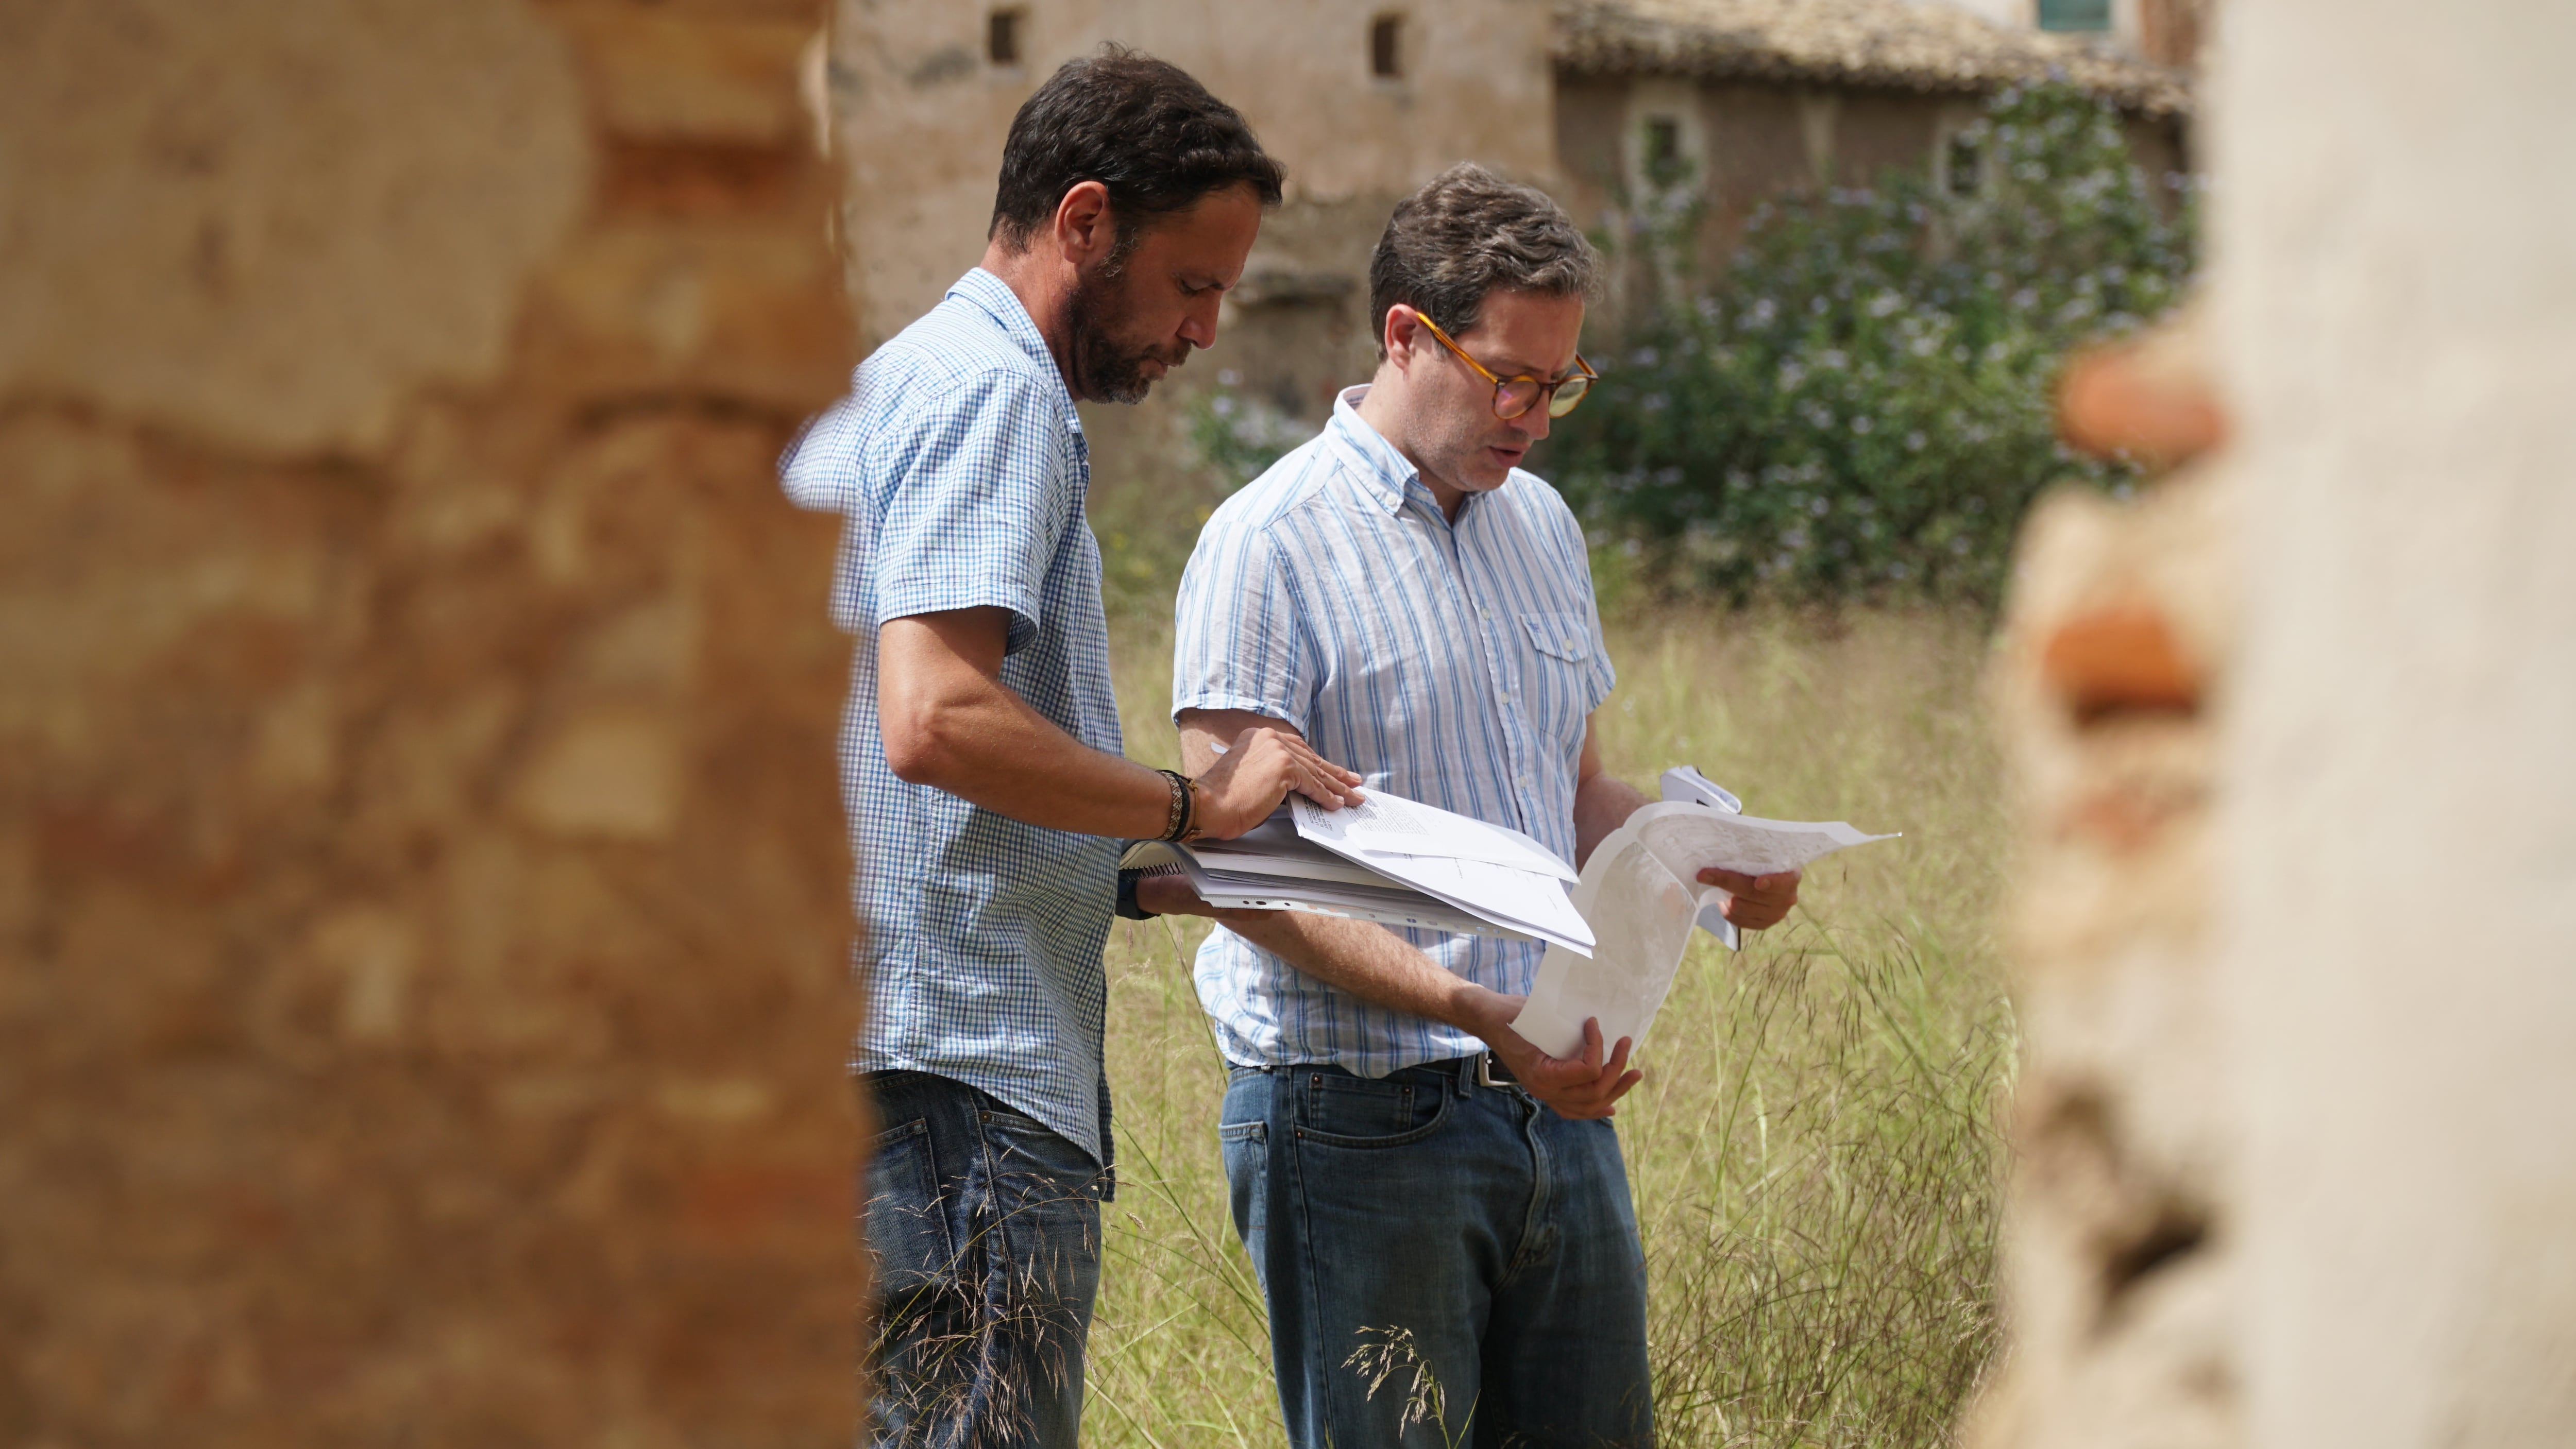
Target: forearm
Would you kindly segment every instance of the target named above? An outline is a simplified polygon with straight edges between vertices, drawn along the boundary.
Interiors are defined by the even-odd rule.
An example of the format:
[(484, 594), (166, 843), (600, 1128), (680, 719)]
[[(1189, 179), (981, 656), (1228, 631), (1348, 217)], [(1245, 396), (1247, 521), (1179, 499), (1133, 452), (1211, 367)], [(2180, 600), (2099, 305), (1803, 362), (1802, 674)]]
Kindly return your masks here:
[(1624, 1041), (1606, 1057), (1596, 1022), (1586, 1024), (1586, 1046), (1580, 1058), (1553, 1058), (1512, 1029), (1524, 999), (1499, 993), (1447, 972), (1382, 927), (1349, 920), (1284, 911), (1227, 925), (1249, 942), (1283, 957), (1304, 973), (1380, 1006), (1444, 1022), (1483, 1041), (1521, 1084), (1563, 1116), (1583, 1118), (1614, 1116), (1616, 1103), (1641, 1077), (1628, 1067), (1628, 1044)]
[(1625, 782), (1598, 770), (1578, 780), (1573, 811), (1577, 845), (1576, 866), (1581, 869), (1599, 843), (1619, 828), (1637, 808), (1649, 803), (1648, 798)]
[(1249, 942), (1284, 959), (1305, 974), (1382, 1007), (1436, 1020), (1491, 1042), (1516, 1011), (1515, 1001), (1446, 971), (1383, 926), (1335, 917), (1284, 911), (1228, 927)]
[(1147, 838), (1164, 833), (1171, 801), (1169, 781), (1149, 768), (1083, 744), (998, 682), (953, 688), (914, 729), (917, 744), (897, 766), (897, 773), (912, 783), (928, 785), (1031, 825), (1115, 838)]
[(1143, 766), (1085, 745), (999, 681), (1010, 619), (1001, 609), (981, 609), (894, 619), (879, 629), (877, 699), (880, 736), (891, 770), (908, 783), (931, 786), (1027, 824), (1115, 838), (1158, 837), (1166, 828), (1172, 798), (1170, 782)]

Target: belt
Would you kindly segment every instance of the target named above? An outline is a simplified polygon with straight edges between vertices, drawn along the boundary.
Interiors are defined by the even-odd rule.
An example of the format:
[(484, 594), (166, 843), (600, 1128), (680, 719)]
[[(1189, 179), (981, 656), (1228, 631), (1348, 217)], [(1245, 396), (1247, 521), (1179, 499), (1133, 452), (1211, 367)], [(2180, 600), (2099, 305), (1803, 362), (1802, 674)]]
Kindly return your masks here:
[[(1526, 1090), (1504, 1060), (1490, 1050), (1466, 1057), (1421, 1063), (1412, 1069), (1454, 1073), (1462, 1080), (1486, 1087), (1517, 1087)], [(1304, 1069), (1305, 1063), (1267, 1066), (1234, 1066), (1231, 1071), (1289, 1074)]]

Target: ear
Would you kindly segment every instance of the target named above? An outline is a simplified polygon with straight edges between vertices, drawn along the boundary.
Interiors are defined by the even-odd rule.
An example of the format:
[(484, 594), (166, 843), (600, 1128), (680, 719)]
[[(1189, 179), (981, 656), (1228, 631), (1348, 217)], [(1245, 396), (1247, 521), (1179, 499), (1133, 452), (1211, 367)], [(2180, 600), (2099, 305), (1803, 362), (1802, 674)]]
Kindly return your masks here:
[(1390, 305), (1384, 317), (1381, 344), (1386, 360), (1401, 369), (1407, 368), (1420, 344), (1428, 340), (1419, 322), (1419, 313), (1408, 305), (1396, 302)]
[(1080, 267), (1109, 255), (1115, 245), (1115, 226), (1106, 185), (1097, 180), (1087, 180), (1070, 187), (1058, 203), (1051, 229), (1060, 250), (1067, 260)]

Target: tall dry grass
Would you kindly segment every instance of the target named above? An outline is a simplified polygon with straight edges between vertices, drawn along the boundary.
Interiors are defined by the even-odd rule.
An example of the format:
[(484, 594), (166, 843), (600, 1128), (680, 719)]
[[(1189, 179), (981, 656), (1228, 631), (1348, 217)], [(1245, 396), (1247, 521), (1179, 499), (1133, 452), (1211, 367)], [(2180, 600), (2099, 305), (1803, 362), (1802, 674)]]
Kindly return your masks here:
[[(1799, 911), (1735, 956), (1702, 936), (1639, 1058), (1648, 1075), (1618, 1117), (1648, 1256), (1659, 1421), (1663, 1443), (1796, 1449), (1939, 1444), (1994, 1349), (1998, 1113), (2014, 1060), (2013, 1023), (1997, 977), (1993, 917), (2000, 876), (1997, 770), (1975, 703), (1985, 638), (1980, 621), (1938, 614), (1858, 614), (1827, 622), (1688, 610), (1640, 617), (1611, 630), (1621, 684), (1599, 716), (1608, 768), (1647, 788), (1664, 765), (1689, 761), (1742, 794), (1755, 814), (1842, 819), (1907, 838), (1832, 857), (1810, 876)], [(1089, 1440), (1104, 1445), (1280, 1444), (1259, 1293), (1229, 1222), (1214, 1133), (1225, 1078), (1187, 976), (1196, 925), (1122, 922), (1112, 940), (1109, 1051), (1118, 1122), (1120, 1195), (1105, 1219), (1107, 1264), (1090, 1357)], [(1131, 755), (1170, 763), (1168, 634), (1150, 623), (1120, 627), (1116, 661)]]

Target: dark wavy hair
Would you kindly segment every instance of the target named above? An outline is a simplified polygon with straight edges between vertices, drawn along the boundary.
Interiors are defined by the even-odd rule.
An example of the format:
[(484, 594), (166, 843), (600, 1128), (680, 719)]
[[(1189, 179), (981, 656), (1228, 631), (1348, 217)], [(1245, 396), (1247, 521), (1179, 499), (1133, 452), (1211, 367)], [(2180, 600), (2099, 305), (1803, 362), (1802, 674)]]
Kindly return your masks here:
[(1083, 181), (1100, 181), (1107, 190), (1120, 256), (1131, 250), (1147, 223), (1188, 209), (1208, 194), (1248, 184), (1266, 208), (1281, 202), (1285, 168), (1263, 150), (1244, 118), (1180, 68), (1111, 43), (1096, 55), (1064, 63), (1019, 109), (1007, 136), (989, 237), (1019, 252), (1052, 217), (1067, 191)]
[(1568, 214), (1542, 191), (1508, 181), (1473, 163), (1461, 162), (1398, 204), (1371, 257), (1369, 310), (1382, 359), (1385, 315), (1396, 302), (1412, 306), (1455, 338), (1477, 326), (1486, 295), (1496, 289), (1590, 298), (1601, 289), (1601, 258)]

